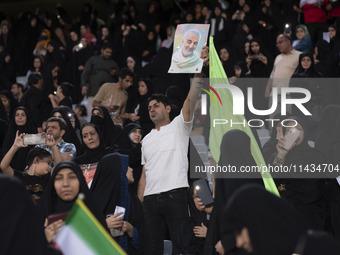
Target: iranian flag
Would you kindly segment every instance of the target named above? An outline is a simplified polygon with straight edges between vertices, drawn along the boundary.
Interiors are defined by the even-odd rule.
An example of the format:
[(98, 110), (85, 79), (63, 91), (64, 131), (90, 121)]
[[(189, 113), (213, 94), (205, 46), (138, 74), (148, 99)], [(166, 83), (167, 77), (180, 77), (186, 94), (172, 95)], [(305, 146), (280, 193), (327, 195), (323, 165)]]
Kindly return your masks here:
[(113, 239), (86, 206), (82, 200), (77, 199), (68, 216), (64, 226), (60, 230), (56, 237), (55, 241), (57, 248), (61, 250), (64, 255), (91, 255), (96, 254), (115, 255), (126, 254), (118, 244)]

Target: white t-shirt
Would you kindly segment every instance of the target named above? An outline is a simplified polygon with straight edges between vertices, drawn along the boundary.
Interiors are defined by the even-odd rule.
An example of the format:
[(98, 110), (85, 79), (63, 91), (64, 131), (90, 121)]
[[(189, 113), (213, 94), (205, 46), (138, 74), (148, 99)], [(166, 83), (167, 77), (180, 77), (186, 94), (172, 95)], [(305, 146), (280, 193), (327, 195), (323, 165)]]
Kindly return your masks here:
[(187, 156), (189, 139), (189, 135), (193, 124), (193, 119), (189, 122), (185, 122), (182, 113), (166, 126), (162, 126), (159, 131), (157, 129), (153, 129), (148, 135), (144, 137), (142, 147), (142, 163), (145, 167), (146, 181), (144, 196), (156, 194), (178, 188), (188, 187), (187, 175), (188, 167), (188, 160)]

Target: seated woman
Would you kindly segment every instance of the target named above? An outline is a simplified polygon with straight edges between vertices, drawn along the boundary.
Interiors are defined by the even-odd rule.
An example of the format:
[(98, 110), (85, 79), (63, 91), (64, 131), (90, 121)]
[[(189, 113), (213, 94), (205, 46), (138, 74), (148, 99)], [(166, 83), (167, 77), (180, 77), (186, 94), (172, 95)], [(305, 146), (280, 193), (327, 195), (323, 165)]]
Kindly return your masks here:
[(303, 53), (310, 53), (312, 49), (312, 43), (307, 27), (304, 25), (300, 25), (296, 26), (296, 36), (297, 40), (294, 40), (292, 44), (292, 45), (294, 49)]
[(236, 246), (243, 249), (248, 253), (254, 254), (269, 255), (303, 254), (306, 255), (329, 254), (334, 255), (340, 253), (340, 244), (327, 234), (319, 231), (307, 231), (307, 228), (302, 219), (290, 204), (260, 187), (256, 185), (246, 185), (234, 193), (231, 197), (223, 212), (222, 233), (223, 237), (232, 231), (236, 238)]
[[(303, 168), (308, 167), (312, 164), (316, 165), (326, 163), (326, 159), (323, 153), (312, 148), (308, 144), (308, 129), (306, 123), (303, 119), (293, 116), (287, 118), (293, 121), (286, 122), (285, 125), (290, 127), (282, 127), (281, 136), (278, 140), (276, 147), (276, 151), (269, 157), (268, 164), (276, 166), (298, 166)], [(323, 225), (322, 210), (322, 195), (324, 183), (324, 179), (312, 178), (306, 179), (309, 177), (307, 172), (305, 177), (297, 179), (292, 175), (287, 177), (294, 177), (292, 178), (283, 178), (274, 180), (276, 183), (281, 196), (290, 202), (308, 223), (310, 228), (315, 229), (322, 229)], [(300, 132), (299, 136), (295, 140), (290, 148), (286, 147), (287, 135), (293, 127), (295, 132)]]
[[(85, 203), (101, 224), (105, 227), (106, 225), (103, 216), (99, 213), (90, 193), (83, 176), (81, 170), (77, 164), (71, 161), (64, 161), (55, 166), (54, 170), (49, 183), (48, 189), (39, 205), (43, 215), (40, 220), (45, 220), (44, 227), (45, 225), (45, 233), (46, 239), (49, 243), (53, 241), (64, 222), (68, 213), (76, 200), (79, 193), (83, 193), (85, 196)], [(64, 213), (63, 219), (61, 219), (54, 221), (52, 215)]]
[(113, 214), (113, 211), (106, 219), (107, 225), (113, 235), (120, 246), (129, 254), (143, 254), (143, 250), (144, 240), (143, 241), (144, 231), (143, 225), (144, 219), (143, 206), (133, 190), (131, 185), (134, 181), (133, 176), (133, 169), (127, 166), (128, 162), (128, 158), (126, 155), (118, 154), (111, 154), (119, 157), (121, 162), (121, 170), (119, 183), (120, 189), (118, 192), (120, 200), (118, 206), (125, 208), (125, 213), (119, 213)]

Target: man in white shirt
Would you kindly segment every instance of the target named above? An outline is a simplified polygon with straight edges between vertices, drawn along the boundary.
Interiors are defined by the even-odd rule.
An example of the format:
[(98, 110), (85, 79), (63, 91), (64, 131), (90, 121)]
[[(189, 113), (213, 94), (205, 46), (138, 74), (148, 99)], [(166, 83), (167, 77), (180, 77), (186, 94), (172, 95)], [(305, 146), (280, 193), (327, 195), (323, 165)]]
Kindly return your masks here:
[[(166, 96), (157, 94), (150, 97), (148, 107), (150, 118), (155, 123), (155, 128), (143, 139), (142, 152), (142, 158), (143, 172), (141, 177), (138, 195), (142, 201), (144, 195), (144, 208), (148, 240), (146, 245), (149, 250), (146, 254), (163, 254), (164, 224), (168, 226), (173, 245), (173, 254), (179, 254), (179, 247), (177, 237), (177, 232), (188, 219), (187, 201), (187, 194), (188, 182), (187, 178), (188, 164), (187, 156), (189, 137), (193, 123), (193, 114), (199, 90), (202, 74), (196, 74), (193, 80), (191, 87), (180, 114), (171, 121), (169, 115), (171, 108), (169, 100)], [(201, 53), (201, 57), (206, 65), (209, 60), (208, 48), (204, 47)]]

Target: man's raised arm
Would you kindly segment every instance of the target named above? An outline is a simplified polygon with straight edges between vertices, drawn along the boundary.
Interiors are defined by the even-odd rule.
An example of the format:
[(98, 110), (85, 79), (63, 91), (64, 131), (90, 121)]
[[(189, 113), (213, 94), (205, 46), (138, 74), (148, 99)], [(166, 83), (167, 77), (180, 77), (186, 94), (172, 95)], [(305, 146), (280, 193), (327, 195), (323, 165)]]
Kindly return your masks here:
[[(203, 68), (201, 74), (195, 74), (188, 94), (186, 99), (184, 102), (182, 110), (183, 117), (185, 122), (190, 122), (192, 119), (197, 99), (202, 83), (203, 73)], [(208, 65), (209, 63), (209, 48), (205, 45), (202, 49), (201, 53), (201, 57), (203, 60), (204, 66)]]

